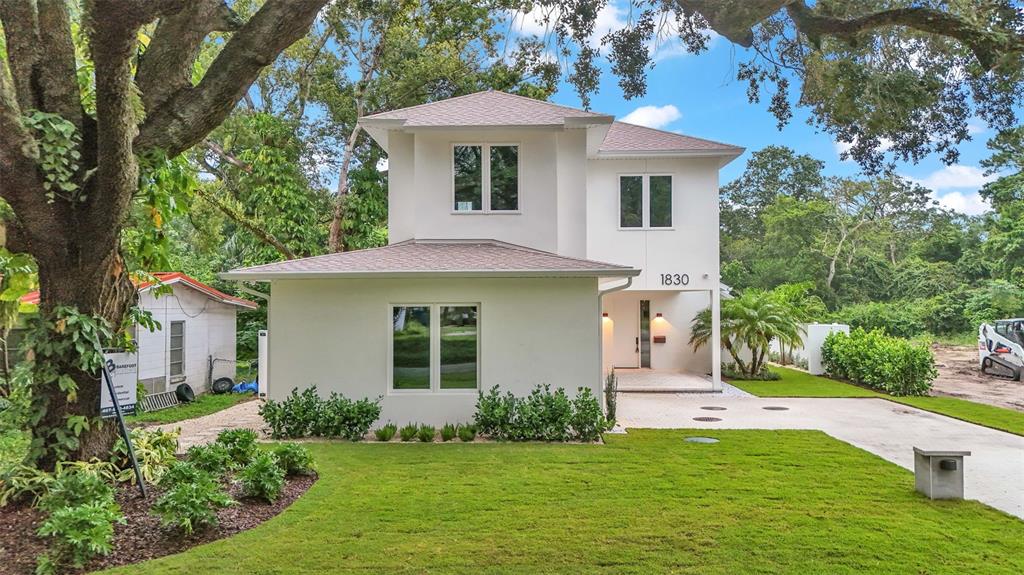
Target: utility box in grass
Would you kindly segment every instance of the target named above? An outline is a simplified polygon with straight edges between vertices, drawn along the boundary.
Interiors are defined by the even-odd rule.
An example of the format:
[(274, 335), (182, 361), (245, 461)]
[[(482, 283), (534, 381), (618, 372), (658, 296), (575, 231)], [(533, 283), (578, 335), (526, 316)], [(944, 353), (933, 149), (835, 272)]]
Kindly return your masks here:
[(807, 362), (807, 369), (810, 374), (819, 375), (826, 373), (822, 364), (822, 350), (823, 344), (827, 336), (835, 332), (841, 332), (849, 334), (850, 329), (848, 325), (842, 324), (827, 324), (813, 323), (805, 325), (806, 331), (804, 338), (803, 355)]
[(964, 499), (964, 478), (963, 459), (972, 453), (968, 451), (948, 451), (924, 450), (914, 447), (915, 465), (915, 489), (931, 499)]

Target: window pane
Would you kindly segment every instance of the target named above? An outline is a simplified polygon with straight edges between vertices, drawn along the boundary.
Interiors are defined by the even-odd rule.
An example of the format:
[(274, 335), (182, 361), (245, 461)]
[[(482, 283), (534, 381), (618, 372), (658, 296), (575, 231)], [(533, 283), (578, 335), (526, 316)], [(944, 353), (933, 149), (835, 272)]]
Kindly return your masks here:
[(650, 176), (649, 187), (650, 185), (650, 227), (672, 227), (672, 180), (671, 176)]
[(643, 223), (642, 196), (642, 176), (620, 176), (620, 227), (642, 227)]
[(183, 353), (181, 349), (171, 349), (169, 353), (171, 363), (181, 363), (183, 359)]
[(184, 322), (180, 321), (171, 322), (170, 329), (170, 336), (179, 336), (183, 334), (184, 329)]
[(441, 362), (441, 374), (440, 389), (476, 389), (478, 385), (477, 378), (478, 370), (477, 366), (478, 334), (477, 306), (440, 306), (441, 326), (441, 342), (440, 346)]
[(491, 146), (490, 151), (490, 168), (491, 210), (499, 210), (513, 211), (518, 210), (518, 146)]
[(430, 389), (430, 308), (426, 306), (393, 306), (393, 389)]
[(482, 210), (482, 157), (481, 146), (454, 146), (454, 173), (455, 201), (454, 210), (459, 211)]

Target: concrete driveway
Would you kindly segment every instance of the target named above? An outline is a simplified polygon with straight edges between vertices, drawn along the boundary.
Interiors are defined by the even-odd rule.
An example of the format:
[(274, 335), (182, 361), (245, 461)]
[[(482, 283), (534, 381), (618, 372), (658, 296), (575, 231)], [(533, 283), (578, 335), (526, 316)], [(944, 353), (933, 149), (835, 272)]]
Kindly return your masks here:
[[(778, 398), (732, 397), (708, 394), (657, 394), (623, 393), (619, 396), (617, 420), (625, 428), (788, 429), (812, 429), (821, 431), (908, 469), (913, 470), (913, 447), (934, 450), (969, 450), (973, 454), (965, 459), (965, 496), (1024, 519), (1024, 437), (998, 431), (881, 399), (869, 398)], [(696, 421), (695, 417), (715, 417), (722, 421)], [(727, 408), (723, 410), (705, 410), (700, 408), (709, 406)], [(765, 407), (786, 407), (788, 410), (766, 410)]]

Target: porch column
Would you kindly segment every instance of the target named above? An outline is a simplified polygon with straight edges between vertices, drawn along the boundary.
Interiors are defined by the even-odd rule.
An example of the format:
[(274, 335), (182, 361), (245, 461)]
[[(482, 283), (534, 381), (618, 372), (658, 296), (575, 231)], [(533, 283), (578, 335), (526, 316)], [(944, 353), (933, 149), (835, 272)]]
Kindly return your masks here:
[(715, 289), (710, 290), (711, 299), (712, 335), (710, 345), (712, 352), (712, 387), (713, 391), (722, 391), (721, 370), (721, 346), (720, 303), (721, 290), (717, 286)]

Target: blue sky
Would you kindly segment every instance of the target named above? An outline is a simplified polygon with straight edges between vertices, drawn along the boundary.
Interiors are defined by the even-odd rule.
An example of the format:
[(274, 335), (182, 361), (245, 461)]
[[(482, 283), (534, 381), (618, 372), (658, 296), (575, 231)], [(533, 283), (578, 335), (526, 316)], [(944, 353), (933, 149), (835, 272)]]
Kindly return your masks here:
[[(648, 90), (645, 96), (632, 100), (625, 100), (614, 76), (604, 66), (599, 92), (592, 97), (591, 108), (595, 111), (612, 114), (620, 119), (746, 147), (748, 152), (722, 170), (720, 182), (725, 183), (740, 175), (751, 152), (772, 144), (785, 145), (824, 161), (827, 175), (854, 176), (859, 172), (856, 162), (840, 160), (838, 146), (828, 134), (818, 132), (806, 123), (808, 113), (796, 108), (792, 121), (781, 131), (777, 130), (775, 117), (768, 112), (766, 102), (749, 104), (746, 94), (746, 85), (735, 80), (737, 63), (746, 59), (744, 51), (722, 38), (714, 38), (709, 51), (699, 55), (689, 55), (678, 48), (678, 42), (662, 45), (656, 54), (656, 65), (648, 74)], [(987, 209), (976, 193), (986, 179), (978, 163), (989, 155), (985, 143), (993, 134), (981, 120), (975, 120), (969, 125), (973, 140), (961, 145), (959, 162), (953, 166), (944, 165), (936, 154), (916, 164), (897, 163), (897, 172), (930, 188), (942, 205), (971, 215)], [(596, 34), (621, 24), (628, 14), (613, 2), (599, 15)], [(563, 84), (552, 100), (558, 103), (578, 107), (581, 103), (570, 86)], [(543, 32), (543, 25), (529, 15), (516, 21), (523, 33)]]

